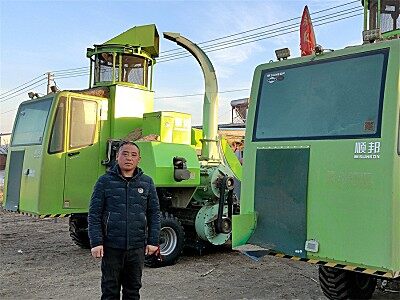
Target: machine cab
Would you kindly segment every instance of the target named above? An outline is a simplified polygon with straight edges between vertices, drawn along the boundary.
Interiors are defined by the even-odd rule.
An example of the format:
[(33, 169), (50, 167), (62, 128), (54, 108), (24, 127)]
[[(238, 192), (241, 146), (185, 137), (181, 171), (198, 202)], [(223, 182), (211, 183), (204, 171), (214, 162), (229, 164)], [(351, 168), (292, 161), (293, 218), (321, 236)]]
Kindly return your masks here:
[[(335, 51), (325, 51), (297, 58), (283, 60), (258, 66), (254, 73), (246, 131), (241, 204), (241, 214), (233, 219), (233, 246), (251, 244), (267, 249), (267, 253), (277, 253), (304, 260), (311, 260), (332, 266), (346, 266), (348, 270), (369, 268), (374, 275), (388, 274), (388, 277), (396, 277), (400, 268), (400, 195), (399, 191), (400, 169), (399, 119), (400, 95), (400, 39), (396, 39), (399, 33), (399, 1), (383, 1), (369, 1), (370, 6), (366, 6), (366, 16), (375, 21), (363, 30), (364, 44)], [(379, 20), (378, 15), (392, 27), (375, 29)], [(372, 11), (376, 2), (381, 9), (376, 12)]]
[[(79, 202), (68, 201), (76, 190), (84, 188), (82, 183), (91, 183), (97, 178), (99, 170), (93, 163), (99, 159), (99, 148), (100, 111), (104, 98), (95, 97), (67, 92), (61, 92), (25, 102), (20, 105), (15, 122), (11, 141), (6, 182), (6, 197), (5, 208), (12, 211), (17, 211), (41, 215), (60, 213), (60, 209), (83, 208)], [(86, 176), (81, 178), (76, 175), (83, 170)], [(76, 180), (72, 185), (64, 185), (66, 181), (70, 182)]]
[(19, 107), (13, 130), (7, 165), (8, 169), (5, 181), (5, 209), (41, 216), (58, 215), (86, 212), (94, 184), (99, 176), (105, 172), (106, 167), (101, 163), (106, 157), (106, 142), (111, 139), (121, 139), (135, 128), (140, 127), (143, 121), (143, 114), (153, 111), (154, 92), (152, 90), (152, 69), (155, 62), (154, 58), (158, 56), (158, 34), (155, 25), (146, 25), (132, 28), (108, 41), (87, 50), (87, 56), (90, 60), (90, 89), (52, 93), (42, 97), (23, 102)]

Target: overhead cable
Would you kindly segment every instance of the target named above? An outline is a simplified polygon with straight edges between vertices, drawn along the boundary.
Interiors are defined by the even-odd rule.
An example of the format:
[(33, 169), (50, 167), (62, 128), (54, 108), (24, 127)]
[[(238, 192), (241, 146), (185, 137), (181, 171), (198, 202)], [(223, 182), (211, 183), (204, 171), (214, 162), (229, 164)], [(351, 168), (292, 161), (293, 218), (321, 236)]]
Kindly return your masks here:
[[(202, 96), (205, 94), (203, 93), (199, 93), (195, 94), (191, 94), (181, 95), (172, 96), (158, 97), (153, 98), (155, 99), (165, 99), (176, 98), (180, 98), (196, 96)], [(218, 92), (218, 94), (229, 93), (233, 92), (244, 91), (249, 90), (249, 88), (242, 88), (244, 89), (240, 89), (230, 90), (222, 91)]]
[[(300, 17), (297, 17), (263, 26), (245, 31), (206, 41), (196, 44), (199, 45), (210, 44), (202, 47), (202, 49), (207, 52), (211, 52), (223, 50), (228, 48), (235, 47), (259, 41), (292, 33), (297, 32), (298, 23), (290, 24), (276, 28), (263, 31), (240, 37), (237, 37), (241, 35), (259, 30), (294, 21), (300, 19)], [(353, 7), (330, 13), (316, 18), (313, 21), (315, 27), (331, 23), (361, 15), (362, 9), (354, 8)], [(79, 67), (52, 71), (54, 78), (62, 79), (86, 76), (90, 74), (89, 67)], [(0, 103), (7, 101), (23, 93), (33, 85), (42, 81), (46, 80), (46, 78), (36, 81), (35, 80), (45, 75), (43, 74), (21, 85), (1, 94), (0, 99), (7, 98), (0, 101)], [(163, 53), (176, 51), (180, 51), (174, 54), (170, 53), (159, 58), (157, 63), (161, 63), (192, 56), (180, 48), (165, 50)], [(316, 15), (331, 10), (358, 2), (360, 2), (357, 0), (321, 10), (310, 15)], [(20, 93), (21, 87), (24, 91), (24, 92)], [(219, 40), (221, 42), (212, 43)], [(232, 39), (227, 38), (236, 37)], [(31, 83), (30, 86), (26, 84)]]
[[(27, 91), (35, 88), (44, 84), (46, 83), (42, 81), (44, 81), (48, 80), (45, 78), (42, 79), (37, 81), (27, 86), (4, 97), (8, 97), (0, 101), (0, 103), (5, 102), (14, 98), (17, 96), (27, 92)], [(39, 83), (41, 82), (42, 82), (42, 83), (36, 86), (32, 86)]]
[[(40, 75), (14, 88), (0, 94), (0, 99), (6, 97), (7, 97), (9, 96), (5, 94), (9, 94), (9, 93), (21, 88), (27, 84), (40, 78), (41, 77), (42, 77), (46, 74), (41, 74), (43, 75)], [(44, 77), (43, 79), (45, 79)]]
[[(262, 29), (267, 28), (297, 20), (300, 20), (300, 17), (295, 17), (282, 21), (281, 21), (256, 28), (225, 36), (198, 43), (195, 44), (199, 45), (208, 44), (217, 41), (223, 40), (231, 37), (235, 37), (247, 33), (256, 31)], [(342, 8), (349, 5), (360, 2), (357, 0), (355, 0), (328, 8), (317, 11), (312, 13), (311, 16), (312, 16), (331, 10), (338, 8)], [(58, 76), (72, 74), (72, 72), (77, 71), (84, 69), (88, 69), (90, 67), (78, 67), (80, 68), (75, 68), (52, 71), (58, 75)], [(168, 54), (164, 55), (166, 53), (176, 51), (181, 54), (186, 52), (182, 52), (182, 48), (178, 47), (178, 48), (171, 49), (163, 51), (163, 55), (157, 61), (162, 63), (163, 59), (170, 58), (173, 54)], [(351, 10), (356, 10), (360, 7), (353, 7), (355, 8), (350, 8), (336, 12), (335, 12), (316, 18), (315, 21), (325, 17)], [(213, 47), (217, 45), (213, 44), (207, 46), (201, 49), (207, 49), (207, 47)], [(89, 72), (85, 73), (79, 73), (80, 77), (89, 74)], [(185, 57), (189, 57), (189, 55), (185, 55)], [(168, 59), (169, 62), (172, 59)], [(78, 75), (77, 73), (72, 75)], [(219, 44), (225, 42), (220, 42)], [(247, 38), (246, 36), (243, 38)]]
[[(229, 35), (197, 43), (197, 45), (201, 45), (220, 40), (251, 32), (270, 27), (296, 20), (300, 20), (302, 18), (300, 17), (293, 17), (293, 18), (266, 25), (252, 29)], [(309, 15), (313, 16), (317, 14), (337, 8), (341, 8), (348, 5), (359, 2), (359, 0), (355, 0), (346, 3), (321, 10), (312, 13)], [(163, 53), (164, 53), (183, 50), (179, 47), (175, 48), (163, 51)]]
[[(230, 41), (223, 44), (215, 45), (211, 45), (207, 47), (201, 49), (208, 53), (238, 46), (255, 42), (267, 39), (274, 37), (282, 36), (291, 33), (298, 32), (298, 24), (294, 24), (288, 27), (278, 28), (270, 31), (270, 32), (259, 35), (254, 35), (247, 37), (239, 39), (235, 39), (238, 41)], [(352, 12), (345, 12), (347, 13), (340, 14), (336, 16), (331, 20), (324, 22), (320, 22), (326, 20), (324, 19), (319, 20), (312, 23), (315, 27), (331, 23), (361, 15), (364, 13), (354, 13), (350, 15)], [(186, 57), (191, 57), (192, 55), (186, 52), (183, 52), (171, 57), (167, 57), (164, 59), (160, 58), (157, 62), (160, 63), (178, 59)], [(349, 15), (345, 17), (337, 18), (344, 15)]]

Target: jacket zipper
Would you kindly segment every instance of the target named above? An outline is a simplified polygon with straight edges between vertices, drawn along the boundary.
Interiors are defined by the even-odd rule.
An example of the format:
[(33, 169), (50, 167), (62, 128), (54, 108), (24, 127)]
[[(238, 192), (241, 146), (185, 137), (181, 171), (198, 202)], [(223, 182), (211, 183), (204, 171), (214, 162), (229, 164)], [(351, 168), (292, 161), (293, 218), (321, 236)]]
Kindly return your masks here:
[(129, 240), (128, 223), (128, 193), (129, 182), (127, 180), (126, 182), (126, 248), (128, 251)]
[(108, 212), (107, 218), (106, 221), (105, 231), (105, 235), (108, 236), (108, 225), (111, 212)]

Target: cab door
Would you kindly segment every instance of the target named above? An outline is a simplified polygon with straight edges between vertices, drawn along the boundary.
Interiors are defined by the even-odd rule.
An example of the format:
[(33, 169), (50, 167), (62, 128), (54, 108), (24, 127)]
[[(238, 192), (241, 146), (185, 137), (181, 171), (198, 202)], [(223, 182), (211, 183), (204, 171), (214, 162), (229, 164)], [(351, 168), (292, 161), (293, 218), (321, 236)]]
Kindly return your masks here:
[(64, 198), (64, 207), (69, 208), (81, 208), (87, 210), (94, 185), (97, 179), (99, 166), (99, 124), (100, 101), (86, 98), (79, 98), (74, 96), (69, 98), (68, 128), (66, 164)]

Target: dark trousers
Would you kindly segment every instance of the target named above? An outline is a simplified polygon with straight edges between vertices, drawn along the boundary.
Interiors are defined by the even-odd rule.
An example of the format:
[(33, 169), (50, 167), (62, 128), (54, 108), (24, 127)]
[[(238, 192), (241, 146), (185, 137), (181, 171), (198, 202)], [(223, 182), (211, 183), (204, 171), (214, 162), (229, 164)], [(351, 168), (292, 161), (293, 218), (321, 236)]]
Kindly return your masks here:
[(102, 300), (120, 299), (120, 294), (121, 286), (122, 284), (122, 299), (140, 299), (139, 291), (142, 285), (141, 282), (142, 272), (144, 264), (144, 247), (141, 248), (128, 250), (109, 248), (104, 248), (104, 254), (101, 265), (102, 275), (101, 285), (102, 293)]

